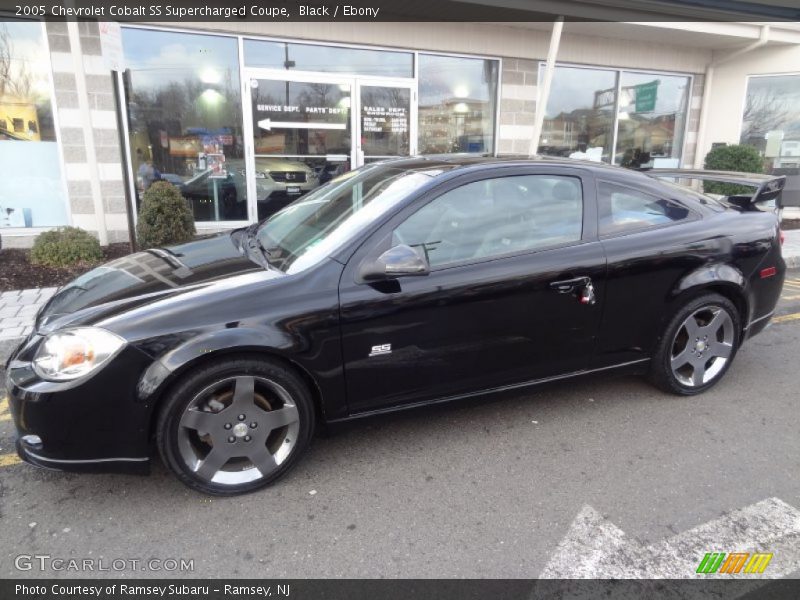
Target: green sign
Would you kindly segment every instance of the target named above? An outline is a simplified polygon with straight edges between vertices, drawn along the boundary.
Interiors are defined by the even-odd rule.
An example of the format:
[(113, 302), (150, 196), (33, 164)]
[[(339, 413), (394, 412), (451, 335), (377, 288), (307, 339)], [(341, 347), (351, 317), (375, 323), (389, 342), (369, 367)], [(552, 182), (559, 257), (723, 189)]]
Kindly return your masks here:
[(661, 80), (654, 80), (654, 81), (634, 86), (635, 94), (635, 113), (651, 112), (655, 110), (657, 95), (657, 90)]

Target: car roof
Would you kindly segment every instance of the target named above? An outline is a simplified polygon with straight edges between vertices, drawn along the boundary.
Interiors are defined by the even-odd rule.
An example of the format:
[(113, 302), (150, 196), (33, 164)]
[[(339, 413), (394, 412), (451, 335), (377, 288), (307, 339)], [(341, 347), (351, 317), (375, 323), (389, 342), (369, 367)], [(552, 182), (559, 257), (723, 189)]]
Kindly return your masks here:
[(477, 171), (490, 171), (492, 167), (519, 166), (552, 166), (590, 171), (596, 179), (633, 187), (637, 189), (655, 194), (664, 194), (668, 188), (670, 197), (678, 197), (704, 213), (707, 199), (698, 199), (702, 195), (681, 186), (669, 186), (664, 180), (648, 175), (646, 171), (641, 171), (600, 162), (563, 157), (536, 155), (506, 155), (444, 154), (407, 157), (378, 162), (389, 168), (420, 172), (430, 176), (433, 182)]
[(451, 174), (455, 171), (476, 170), (494, 166), (530, 166), (534, 165), (547, 166), (558, 166), (568, 168), (582, 168), (590, 170), (601, 176), (617, 178), (625, 177), (641, 181), (652, 181), (652, 179), (637, 171), (601, 162), (550, 156), (536, 155), (532, 156), (524, 155), (508, 155), (440, 154), (393, 159), (384, 163), (387, 166), (404, 170), (430, 172), (440, 170)]

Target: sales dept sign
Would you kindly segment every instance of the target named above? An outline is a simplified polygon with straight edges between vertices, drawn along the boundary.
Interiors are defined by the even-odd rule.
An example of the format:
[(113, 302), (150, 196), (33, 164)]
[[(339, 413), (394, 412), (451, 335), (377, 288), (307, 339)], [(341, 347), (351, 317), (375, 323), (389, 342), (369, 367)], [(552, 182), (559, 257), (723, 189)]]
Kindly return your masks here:
[(654, 80), (654, 81), (634, 86), (635, 94), (635, 113), (651, 112), (655, 110), (657, 98), (657, 90), (661, 80)]

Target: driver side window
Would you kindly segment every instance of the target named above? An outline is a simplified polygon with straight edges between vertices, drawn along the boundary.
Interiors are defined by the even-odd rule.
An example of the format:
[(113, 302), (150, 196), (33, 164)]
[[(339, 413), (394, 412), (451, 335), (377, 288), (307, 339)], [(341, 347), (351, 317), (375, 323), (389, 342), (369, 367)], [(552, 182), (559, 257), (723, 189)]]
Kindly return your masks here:
[(582, 232), (583, 202), (580, 179), (575, 177), (548, 175), (524, 175), (495, 178), (467, 184), (445, 193), (424, 206), (394, 230), (393, 245), (406, 244), (426, 254), (432, 268), (509, 254), (513, 254), (580, 241)]

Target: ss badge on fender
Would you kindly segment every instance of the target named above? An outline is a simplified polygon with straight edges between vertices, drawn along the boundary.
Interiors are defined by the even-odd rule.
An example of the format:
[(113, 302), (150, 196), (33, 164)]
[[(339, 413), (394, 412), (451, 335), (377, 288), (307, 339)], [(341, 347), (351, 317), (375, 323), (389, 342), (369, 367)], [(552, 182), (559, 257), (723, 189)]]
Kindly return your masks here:
[(392, 354), (391, 344), (382, 344), (373, 346), (369, 355), (367, 356), (372, 357), (381, 355)]

